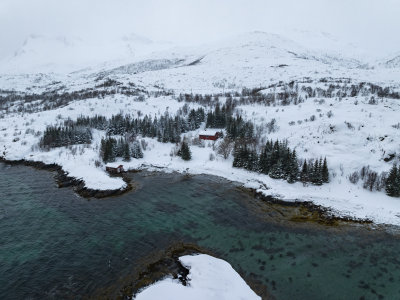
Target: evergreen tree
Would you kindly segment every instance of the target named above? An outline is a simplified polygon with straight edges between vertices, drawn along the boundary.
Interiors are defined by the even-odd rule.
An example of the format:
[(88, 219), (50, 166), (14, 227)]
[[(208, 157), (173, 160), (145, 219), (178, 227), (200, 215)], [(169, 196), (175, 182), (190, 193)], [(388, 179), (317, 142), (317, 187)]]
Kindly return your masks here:
[(257, 152), (253, 149), (249, 150), (248, 149), (246, 160), (245, 158), (246, 162), (245, 165), (245, 169), (253, 171), (257, 171), (258, 169), (258, 164), (257, 166), (258, 161), (258, 157)]
[(289, 183), (293, 183), (298, 180), (299, 168), (297, 160), (297, 155), (295, 150), (294, 149), (290, 156), (288, 171), (288, 175), (287, 180)]
[(131, 156), (136, 159), (143, 158), (143, 154), (142, 149), (139, 142), (138, 141), (134, 141), (131, 147)]
[(322, 173), (322, 169), (323, 163), (322, 156), (318, 161), (318, 171), (316, 180), (316, 184), (318, 185), (322, 185), (323, 184)]
[(309, 172), (307, 162), (305, 159), (304, 161), (300, 175), (300, 179), (303, 184), (307, 182), (309, 182)]
[(316, 159), (314, 163), (311, 180), (312, 183), (316, 185), (321, 185), (322, 183), (322, 179), (320, 165), (320, 160)]
[(397, 180), (395, 182), (395, 186), (397, 186), (397, 196), (400, 197), (400, 171), (398, 167), (397, 174)]
[(385, 188), (387, 195), (394, 197), (399, 197), (400, 195), (400, 173), (398, 169), (396, 164), (394, 164), (390, 171), (390, 172), (386, 181), (386, 188)]
[(322, 175), (322, 182), (324, 183), (328, 183), (329, 181), (329, 172), (327, 164), (327, 160), (325, 156), (323, 163), (322, 170), (321, 169)]
[(123, 160), (125, 161), (129, 161), (131, 160), (131, 156), (129, 144), (126, 142), (124, 142), (123, 147)]
[(103, 160), (106, 163), (115, 161), (116, 156), (115, 155), (115, 147), (117, 143), (117, 142), (115, 139), (111, 138), (101, 139), (101, 144), (100, 153)]
[(271, 164), (272, 143), (273, 142), (268, 141), (267, 142), (260, 155), (258, 166), (259, 166), (259, 171), (264, 174), (268, 174), (270, 170)]
[(247, 149), (246, 145), (240, 145), (237, 141), (235, 144), (233, 156), (234, 158), (233, 163), (233, 167), (235, 167), (240, 168), (245, 166), (244, 160), (247, 155)]
[(186, 141), (183, 141), (181, 147), (181, 148), (178, 152), (178, 156), (181, 156), (182, 159), (187, 161), (190, 160), (191, 160), (191, 152), (189, 147)]
[(284, 170), (283, 171), (284, 166), (282, 162), (282, 160), (278, 160), (271, 168), (269, 174), (270, 177), (276, 179), (281, 179), (285, 177)]

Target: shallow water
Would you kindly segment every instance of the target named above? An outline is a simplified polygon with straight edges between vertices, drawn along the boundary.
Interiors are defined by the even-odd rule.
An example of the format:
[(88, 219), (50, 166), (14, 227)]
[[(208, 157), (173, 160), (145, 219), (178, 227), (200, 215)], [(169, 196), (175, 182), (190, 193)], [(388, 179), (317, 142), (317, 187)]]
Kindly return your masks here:
[(80, 298), (104, 287), (112, 285), (121, 277), (128, 275), (140, 259), (159, 249), (163, 249), (178, 241), (195, 243), (227, 261), (247, 278), (259, 280), (265, 285), (270, 293), (278, 299), (395, 299), (400, 299), (400, 241), (396, 233), (388, 233), (382, 230), (371, 230), (365, 226), (330, 226), (313, 223), (297, 223), (289, 220), (286, 212), (292, 208), (278, 208), (258, 200), (227, 181), (216, 177), (200, 176), (187, 177), (175, 174), (151, 174), (146, 172), (130, 175), (138, 185), (138, 190), (117, 197), (87, 200), (78, 196), (69, 188), (57, 189), (52, 173), (27, 167), (0, 165), (0, 299), (13, 299)]

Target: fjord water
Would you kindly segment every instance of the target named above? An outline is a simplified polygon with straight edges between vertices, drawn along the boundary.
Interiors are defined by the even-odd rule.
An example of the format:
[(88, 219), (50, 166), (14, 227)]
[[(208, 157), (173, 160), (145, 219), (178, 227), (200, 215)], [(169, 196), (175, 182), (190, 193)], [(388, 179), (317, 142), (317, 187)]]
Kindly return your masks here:
[(153, 174), (145, 172), (130, 175), (137, 184), (137, 189), (122, 196), (89, 200), (79, 197), (69, 188), (57, 188), (52, 173), (22, 166), (10, 166), (0, 163), (0, 299), (24, 299), (81, 298), (116, 282), (118, 278), (128, 275), (140, 259), (179, 241), (195, 243), (227, 261), (244, 276), (262, 282), (276, 299), (400, 299), (400, 240), (397, 233), (388, 233), (382, 230), (371, 230), (364, 225), (330, 226), (313, 223), (300, 223), (291, 221), (276, 207), (256, 199), (233, 184), (219, 178), (206, 176), (187, 177), (175, 174)]

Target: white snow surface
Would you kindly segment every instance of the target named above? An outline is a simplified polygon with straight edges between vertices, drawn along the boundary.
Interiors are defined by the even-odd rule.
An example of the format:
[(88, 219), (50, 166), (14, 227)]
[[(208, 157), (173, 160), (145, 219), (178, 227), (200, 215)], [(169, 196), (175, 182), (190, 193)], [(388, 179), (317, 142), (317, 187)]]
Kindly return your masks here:
[[(367, 100), (360, 98), (327, 99), (321, 104), (311, 97), (303, 104), (277, 107), (270, 107), (259, 105), (245, 105), (239, 107), (243, 118), (251, 120), (262, 127), (274, 117), (278, 127), (277, 132), (265, 134), (265, 139), (287, 139), (290, 147), (295, 148), (299, 158), (327, 157), (331, 176), (330, 183), (319, 186), (304, 186), (299, 183), (289, 184), (285, 181), (271, 179), (269, 176), (232, 167), (232, 155), (226, 160), (216, 153), (218, 142), (214, 147), (212, 141), (206, 141), (201, 145), (191, 145), (192, 161), (184, 161), (179, 157), (170, 155), (177, 146), (169, 143), (160, 143), (153, 139), (144, 138), (148, 145), (142, 159), (134, 159), (129, 162), (116, 161), (115, 165), (122, 164), (126, 170), (133, 169), (161, 170), (165, 172), (177, 171), (183, 173), (216, 175), (242, 184), (246, 187), (252, 188), (266, 195), (271, 195), (286, 201), (311, 201), (318, 205), (330, 208), (337, 215), (372, 220), (377, 223), (400, 225), (400, 202), (398, 198), (389, 197), (383, 192), (371, 192), (362, 188), (361, 183), (354, 185), (349, 182), (348, 175), (368, 165), (377, 172), (389, 171), (391, 164), (385, 163), (383, 159), (390, 153), (400, 153), (400, 130), (391, 126), (399, 122), (398, 115), (400, 108), (399, 101), (387, 99), (381, 101), (376, 105), (369, 105)], [(135, 117), (140, 113), (159, 116), (168, 110), (172, 116), (184, 105), (169, 97), (150, 98), (143, 102), (135, 102), (129, 97), (118, 95), (97, 99), (91, 99), (73, 102), (59, 109), (30, 114), (10, 113), (0, 119), (0, 153), (10, 160), (28, 160), (59, 164), (69, 175), (83, 180), (87, 188), (100, 190), (123, 189), (127, 185), (121, 178), (109, 177), (105, 171), (105, 166), (96, 167), (95, 162), (100, 160), (99, 149), (101, 138), (105, 136), (105, 132), (93, 130), (93, 144), (58, 148), (45, 152), (39, 150), (37, 145), (41, 136), (34, 133), (43, 131), (47, 125), (61, 123), (67, 118), (76, 119), (79, 115), (92, 116), (97, 114), (109, 117), (122, 111)], [(198, 135), (205, 127), (196, 131), (182, 134), (190, 140)], [(315, 121), (303, 121), (312, 115), (316, 116)], [(354, 129), (348, 128), (344, 121), (351, 123)], [(330, 110), (334, 116), (327, 117)], [(198, 108), (193, 103), (190, 108)], [(296, 125), (289, 125), (293, 120)]]
[(124, 36), (106, 37), (100, 42), (93, 40), (85, 40), (79, 37), (71, 36), (57, 36), (31, 35), (27, 37), (22, 46), (16, 50), (13, 56), (0, 60), (0, 65), (1, 73), (21, 74), (22, 73), (61, 73), (65, 74), (86, 69), (87, 70), (117, 66), (129, 62), (135, 61), (148, 54), (153, 52), (171, 48), (173, 44), (162, 42), (155, 42), (143, 37), (133, 34)]
[[(400, 225), (400, 200), (386, 196), (383, 192), (370, 192), (362, 188), (361, 184), (353, 185), (348, 180), (349, 175), (367, 165), (376, 172), (388, 171), (392, 165), (383, 161), (389, 154), (400, 153), (400, 130), (393, 127), (399, 121), (400, 101), (388, 99), (378, 99), (378, 105), (369, 105), (367, 97), (351, 98), (309, 98), (303, 103), (296, 105), (269, 107), (261, 105), (244, 105), (237, 107), (244, 119), (251, 120), (262, 128), (274, 118), (278, 127), (277, 131), (269, 134), (263, 133), (265, 139), (287, 139), (291, 148), (295, 148), (299, 158), (327, 157), (331, 176), (331, 182), (320, 187), (312, 186), (305, 187), (299, 183), (292, 184), (263, 175), (232, 167), (232, 156), (226, 160), (217, 154), (212, 142), (205, 142), (202, 146), (191, 145), (193, 160), (186, 162), (171, 154), (176, 145), (159, 143), (155, 140), (144, 138), (148, 145), (143, 158), (129, 162), (115, 162), (123, 164), (125, 169), (147, 169), (216, 175), (241, 183), (267, 195), (272, 195), (287, 201), (312, 201), (316, 204), (331, 208), (335, 214), (370, 219), (377, 223)], [(356, 58), (342, 56), (306, 48), (305, 44), (295, 42), (280, 36), (261, 32), (254, 32), (196, 49), (175, 49), (144, 54), (145, 59), (183, 59), (180, 66), (166, 64), (164, 69), (153, 70), (144, 68), (141, 72), (125, 73), (121, 70), (131, 70), (132, 66), (116, 70), (102, 66), (88, 70), (66, 74), (56, 73), (37, 73), (10, 75), (0, 71), (0, 89), (37, 93), (58, 88), (62, 91), (73, 91), (93, 87), (99, 83), (95, 79), (99, 72), (109, 71), (110, 77), (125, 84), (132, 82), (147, 89), (154, 89), (155, 85), (181, 92), (209, 93), (263, 86), (282, 80), (286, 82), (304, 77), (315, 78), (315, 83), (306, 83), (314, 87), (330, 84), (317, 81), (326, 76), (337, 78), (353, 78), (353, 83), (365, 81), (400, 88), (400, 68), (366, 67)], [(93, 144), (59, 148), (45, 152), (39, 151), (37, 144), (47, 125), (61, 123), (68, 118), (75, 119), (80, 115), (88, 116), (101, 115), (109, 117), (122, 111), (133, 116), (143, 115), (160, 116), (167, 111), (173, 116), (183, 104), (170, 97), (149, 98), (142, 102), (135, 102), (133, 98), (117, 94), (98, 99), (90, 99), (71, 102), (65, 107), (33, 114), (13, 112), (12, 108), (0, 117), (0, 155), (10, 160), (28, 160), (59, 164), (69, 175), (83, 180), (87, 188), (100, 190), (123, 189), (126, 185), (122, 179), (109, 177), (105, 172), (105, 166), (95, 167), (99, 157), (99, 144), (105, 133), (101, 131), (93, 131)], [(139, 45), (148, 45), (152, 49), (154, 43), (134, 37), (127, 42), (133, 41)], [(69, 47), (80, 41), (66, 42), (62, 38), (55, 43)], [(204, 126), (197, 131), (185, 134), (190, 140), (204, 130)], [(41, 38), (37, 38), (26, 46), (37, 44)], [(189, 108), (197, 108), (196, 104), (191, 103)], [(316, 121), (309, 121), (313, 114)], [(135, 58), (131, 62), (141, 62)], [(351, 129), (345, 122), (352, 124)], [(32, 48), (41, 49), (38, 45)]]
[[(100, 74), (106, 74), (121, 82), (131, 82), (147, 88), (157, 86), (180, 92), (208, 93), (240, 90), (244, 87), (250, 88), (269, 85), (281, 80), (288, 81), (305, 78), (319, 79), (324, 77), (343, 78), (350, 78), (360, 81), (396, 85), (400, 85), (400, 66), (394, 57), (384, 59), (392, 63), (382, 63), (382, 57), (364, 58), (355, 47), (344, 46), (333, 38), (323, 34), (297, 33), (290, 39), (280, 35), (263, 32), (251, 32), (226, 39), (222, 41), (195, 47), (178, 47), (171, 44), (155, 42), (135, 36), (119, 38), (99, 44), (71, 37), (55, 37), (31, 36), (21, 48), (17, 50), (14, 57), (0, 61), (0, 88), (23, 91), (29, 88), (33, 91), (44, 90), (55, 82), (61, 81), (60, 86), (66, 85), (70, 90), (98, 84), (93, 80)], [(168, 62), (154, 71), (154, 64), (160, 61)]]
[(230, 264), (224, 261), (205, 254), (190, 256), (182, 256), (179, 259), (184, 266), (190, 269), (188, 277), (190, 280), (188, 285), (184, 286), (177, 280), (170, 278), (164, 279), (146, 288), (135, 296), (135, 300), (154, 300), (158, 299), (171, 300), (244, 300), (261, 299), (261, 297), (257, 296), (233, 268)]

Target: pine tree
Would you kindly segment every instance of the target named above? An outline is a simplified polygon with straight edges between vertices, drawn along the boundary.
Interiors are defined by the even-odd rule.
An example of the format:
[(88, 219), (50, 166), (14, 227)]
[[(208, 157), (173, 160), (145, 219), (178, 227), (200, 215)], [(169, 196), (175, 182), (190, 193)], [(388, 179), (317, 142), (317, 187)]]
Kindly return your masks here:
[(400, 196), (400, 182), (399, 177), (400, 179), (399, 171), (396, 164), (394, 164), (390, 171), (389, 175), (386, 181), (386, 188), (385, 188), (387, 195), (394, 197), (396, 197)]
[(276, 179), (280, 179), (284, 178), (284, 168), (283, 164), (281, 160), (277, 160), (279, 161), (272, 166), (270, 171), (269, 174), (270, 177)]
[(101, 156), (104, 162), (106, 163), (115, 161), (115, 152), (116, 140), (112, 138), (101, 139), (101, 149), (100, 147)]
[(257, 164), (258, 160), (258, 156), (256, 151), (253, 149), (254, 150), (249, 150), (246, 159), (246, 163), (245, 168), (252, 171), (256, 171), (258, 167)]
[(322, 168), (323, 164), (322, 157), (318, 160), (318, 165), (316, 183), (317, 185), (321, 185), (323, 184), (322, 173)]
[(129, 161), (131, 160), (131, 156), (129, 144), (126, 142), (124, 142), (123, 147), (123, 160), (125, 161)]
[(301, 183), (302, 181), (304, 185), (305, 183), (308, 182), (309, 182), (309, 172), (307, 162), (305, 159), (304, 161), (301, 172), (300, 177)]
[(290, 183), (293, 183), (298, 180), (299, 169), (297, 159), (297, 155), (295, 150), (294, 149), (290, 156), (287, 181)]
[(322, 182), (324, 183), (328, 183), (329, 181), (329, 172), (327, 164), (327, 160), (325, 156), (324, 160), (321, 172), (322, 172)]
[(134, 141), (131, 147), (131, 156), (136, 159), (143, 158), (143, 154), (142, 149), (139, 142), (138, 141)]
[(397, 197), (400, 197), (400, 171), (398, 168), (397, 173), (397, 178), (395, 182), (395, 186), (397, 187)]
[[(268, 174), (268, 173), (270, 169), (270, 157), (269, 159), (270, 154), (268, 150), (267, 145), (262, 151), (260, 155), (258, 164), (259, 168), (259, 171), (264, 174)], [(268, 145), (268, 142), (267, 143)]]
[(178, 151), (178, 155), (181, 156), (182, 159), (187, 161), (190, 160), (191, 160), (191, 152), (189, 147), (185, 140), (184, 142), (183, 140), (181, 147), (182, 148)]
[(246, 166), (246, 163), (248, 155), (248, 150), (246, 145), (243, 145), (238, 141), (235, 143), (233, 157), (234, 155), (233, 166), (234, 167), (241, 168)]
[(314, 163), (312, 174), (312, 177), (311, 182), (316, 185), (320, 185), (322, 184), (321, 167), (320, 169), (321, 164), (320, 160), (316, 159)]

